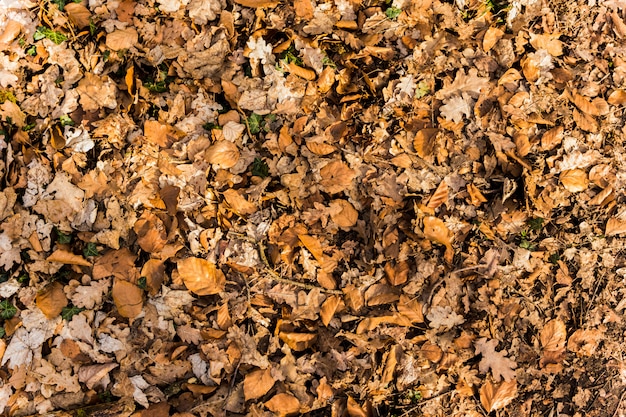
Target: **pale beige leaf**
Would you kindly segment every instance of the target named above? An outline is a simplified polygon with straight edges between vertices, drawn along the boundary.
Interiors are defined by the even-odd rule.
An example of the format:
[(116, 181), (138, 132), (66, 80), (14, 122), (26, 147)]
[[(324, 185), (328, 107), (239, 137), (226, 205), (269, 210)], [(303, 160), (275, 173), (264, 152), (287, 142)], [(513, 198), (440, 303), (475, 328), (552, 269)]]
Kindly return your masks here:
[(205, 154), (205, 160), (211, 164), (218, 166), (218, 167), (227, 169), (232, 167), (239, 161), (240, 153), (237, 146), (232, 142), (225, 140), (221, 140), (208, 148)]
[(67, 306), (68, 301), (63, 290), (63, 286), (60, 282), (56, 281), (37, 293), (36, 298), (36, 305), (44, 314), (47, 318), (52, 319), (56, 317), (61, 313), (63, 308)]
[(90, 262), (79, 255), (76, 255), (68, 251), (61, 249), (57, 249), (45, 260), (51, 262), (56, 262), (69, 265), (92, 266), (91, 262)]
[(343, 162), (338, 160), (333, 160), (320, 169), (320, 174), (322, 178), (320, 184), (327, 193), (331, 194), (335, 194), (343, 191), (351, 186), (356, 173)]
[(225, 275), (215, 264), (204, 259), (194, 257), (190, 257), (178, 262), (177, 266), (178, 272), (183, 282), (188, 289), (199, 296), (217, 294), (225, 289)]
[(483, 337), (475, 342), (475, 352), (482, 355), (482, 359), (479, 363), (479, 369), (481, 373), (486, 373), (491, 369), (494, 381), (498, 382), (502, 379), (508, 381), (513, 379), (516, 374), (514, 369), (518, 366), (515, 361), (506, 357), (506, 351), (496, 351), (495, 349), (498, 344), (497, 339), (489, 340)]
[(570, 337), (567, 343), (567, 349), (575, 353), (580, 356), (590, 356), (594, 354), (599, 344), (602, 340), (604, 335), (602, 331), (595, 329), (583, 330), (585, 329), (577, 329)]
[(500, 409), (508, 405), (517, 395), (517, 380), (512, 380), (510, 381), (505, 381), (499, 384), (492, 384), (491, 381), (487, 381), (480, 389), (480, 399), (483, 406), (488, 413), (495, 410)]
[(239, 215), (247, 215), (255, 213), (257, 210), (257, 206), (249, 201), (244, 197), (235, 189), (227, 189), (223, 194), (226, 201), (232, 210), (234, 212)]
[(569, 191), (573, 193), (580, 192), (586, 190), (589, 184), (588, 178), (586, 172), (580, 169), (573, 169), (571, 170), (566, 170), (561, 173), (559, 178), (564, 187)]
[(267, 394), (274, 385), (275, 381), (271, 374), (271, 368), (266, 369), (259, 369), (246, 374), (244, 378), (243, 388), (245, 401), (259, 398)]
[(143, 306), (143, 290), (131, 282), (116, 278), (114, 282), (111, 294), (114, 302), (120, 315), (127, 318), (133, 318), (141, 313)]
[(280, 417), (296, 415), (300, 412), (300, 402), (297, 398), (292, 395), (288, 393), (281, 393), (276, 395), (263, 404), (270, 410)]
[(564, 322), (559, 319), (554, 319), (545, 324), (540, 334), (540, 339), (542, 347), (544, 351), (559, 351), (564, 349), (567, 335), (566, 326)]
[(119, 29), (115, 30), (107, 35), (106, 40), (106, 46), (114, 51), (118, 51), (131, 48), (137, 44), (138, 40), (138, 33), (133, 27), (129, 27), (125, 29)]

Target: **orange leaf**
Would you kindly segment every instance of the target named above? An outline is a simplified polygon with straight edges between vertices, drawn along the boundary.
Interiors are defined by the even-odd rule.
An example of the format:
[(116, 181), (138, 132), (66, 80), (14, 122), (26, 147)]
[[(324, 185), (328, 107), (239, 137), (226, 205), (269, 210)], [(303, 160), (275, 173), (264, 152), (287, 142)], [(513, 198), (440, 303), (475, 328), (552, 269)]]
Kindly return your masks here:
[(110, 33), (106, 37), (106, 46), (114, 51), (120, 51), (124, 49), (128, 49), (136, 45), (138, 41), (138, 33), (133, 27), (129, 27), (125, 29), (117, 29)]
[(626, 233), (626, 221), (620, 219), (615, 217), (611, 217), (607, 222), (605, 230), (605, 235), (609, 236), (613, 236)]
[(68, 4), (65, 4), (64, 10), (68, 15), (70, 21), (80, 29), (86, 28), (90, 24), (91, 12), (83, 4), (72, 2), (68, 2)]
[(221, 140), (208, 148), (205, 153), (205, 160), (211, 164), (227, 169), (232, 167), (240, 160), (240, 153), (238, 147), (234, 143), (227, 140)]
[(176, 136), (173, 129), (169, 126), (153, 120), (147, 120), (144, 124), (144, 135), (147, 141), (152, 144), (157, 145), (163, 148), (167, 148), (173, 143), (176, 138)]
[(577, 329), (570, 337), (567, 344), (567, 349), (581, 356), (590, 356), (594, 354), (602, 338), (603, 334), (600, 330), (592, 329), (589, 330)]
[(358, 212), (350, 202), (345, 200), (338, 199), (330, 202), (331, 213), (330, 216), (333, 222), (338, 226), (342, 228), (350, 228), (356, 224), (359, 216)]
[(397, 304), (397, 309), (400, 314), (407, 318), (413, 323), (424, 323), (423, 307), (422, 303), (403, 294), (402, 294)]
[(572, 98), (572, 102), (583, 112), (589, 115), (594, 116), (603, 116), (609, 113), (609, 108), (608, 104), (604, 99), (600, 98), (596, 98), (591, 101), (585, 97), (577, 93), (573, 93)]
[(484, 52), (487, 52), (493, 48), (497, 42), (501, 39), (504, 34), (504, 31), (496, 27), (490, 27), (486, 32), (483, 39), (483, 48)]
[(434, 210), (443, 204), (447, 202), (448, 198), (448, 186), (444, 179), (440, 183), (435, 191), (428, 201), (427, 207)]
[(313, 333), (282, 332), (280, 332), (278, 336), (284, 342), (294, 351), (302, 351), (312, 346), (317, 338), (317, 334)]
[(141, 313), (143, 306), (143, 290), (134, 284), (130, 282), (117, 278), (116, 278), (114, 282), (111, 295), (120, 315), (127, 318), (133, 318)]
[(609, 95), (608, 99), (608, 103), (612, 105), (622, 105), (626, 103), (626, 91), (625, 91), (621, 89), (616, 89)]
[(315, 79), (316, 77), (315, 71), (305, 68), (299, 66), (293, 63), (283, 63), (289, 72), (297, 76), (306, 80), (311, 81)]
[(274, 385), (275, 381), (271, 374), (271, 370), (269, 369), (260, 369), (246, 374), (243, 385), (245, 402), (246, 401), (259, 398), (268, 393)]
[(318, 238), (316, 237), (304, 234), (298, 235), (298, 237), (302, 244), (303, 244), (306, 249), (310, 251), (314, 258), (319, 262), (323, 262), (323, 251), (322, 246)]
[(336, 194), (350, 187), (354, 178), (356, 173), (343, 162), (338, 160), (334, 160), (324, 166), (320, 171), (321, 179), (320, 184), (324, 190), (330, 194)]
[(236, 190), (231, 188), (225, 191), (223, 195), (226, 201), (231, 208), (233, 212), (239, 215), (247, 215), (255, 213), (257, 210), (257, 206), (249, 201), (244, 197)]
[(276, 395), (266, 402), (264, 404), (269, 410), (273, 412), (282, 417), (285, 416), (289, 416), (298, 414), (300, 410), (300, 403), (298, 399), (292, 395), (288, 393), (281, 393)]
[(370, 415), (369, 414), (365, 412), (361, 406), (356, 402), (352, 396), (348, 396), (347, 407), (347, 409), (349, 417), (367, 417)]
[(156, 295), (160, 290), (164, 280), (165, 276), (165, 268), (164, 261), (156, 259), (149, 259), (143, 266), (141, 270), (141, 276), (146, 277), (146, 287), (151, 295)]
[(547, 151), (553, 149), (557, 146), (562, 142), (564, 130), (563, 126), (558, 126), (549, 130), (544, 133), (541, 139), (541, 145), (542, 149)]
[(245, 7), (254, 8), (272, 8), (277, 6), (281, 2), (278, 0), (234, 0), (235, 3)]
[(221, 270), (217, 268), (215, 264), (204, 259), (191, 257), (178, 262), (177, 267), (179, 275), (187, 288), (194, 293), (201, 296), (206, 295), (211, 295), (216, 294), (224, 290), (225, 284), (225, 276)]
[(135, 224), (133, 228), (137, 236), (137, 242), (143, 250), (149, 253), (156, 253), (161, 251), (166, 244), (167, 234), (163, 221), (155, 215), (149, 211), (145, 211)]
[(495, 385), (488, 381), (480, 388), (480, 397), (481, 403), (487, 412), (490, 412), (504, 407), (510, 403), (517, 395), (517, 383), (515, 379), (510, 381), (505, 381), (499, 384)]
[(571, 170), (566, 170), (561, 173), (559, 178), (564, 187), (569, 191), (573, 193), (580, 192), (586, 190), (589, 184), (588, 178), (586, 172), (580, 169), (573, 169)]
[(52, 262), (56, 262), (64, 264), (70, 265), (91, 266), (92, 264), (81, 256), (72, 253), (61, 249), (56, 249), (45, 261)]
[(332, 295), (325, 300), (321, 307), (320, 312), (320, 317), (323, 324), (327, 327), (334, 316), (339, 307), (341, 303), (341, 298), (335, 295)]
[(440, 129), (434, 128), (427, 128), (419, 131), (415, 136), (413, 142), (415, 151), (419, 157), (424, 159), (428, 161), (432, 161), (432, 154), (436, 137)]
[(51, 319), (56, 317), (61, 313), (63, 308), (67, 306), (68, 302), (63, 289), (63, 285), (57, 281), (46, 287), (36, 295), (36, 305), (44, 314), (47, 318)]

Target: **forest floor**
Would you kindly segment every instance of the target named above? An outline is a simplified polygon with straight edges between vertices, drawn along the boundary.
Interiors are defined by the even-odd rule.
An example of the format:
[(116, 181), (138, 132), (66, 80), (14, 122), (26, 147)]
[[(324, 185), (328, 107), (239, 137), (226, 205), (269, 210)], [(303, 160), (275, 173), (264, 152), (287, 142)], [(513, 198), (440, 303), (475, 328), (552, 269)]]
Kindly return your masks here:
[(15, 416), (289, 416), (626, 416), (626, 285), (626, 129), (626, 2), (622, 0), (384, 0), (94, 0), (74, 2), (67, 0), (0, 0), (0, 414)]

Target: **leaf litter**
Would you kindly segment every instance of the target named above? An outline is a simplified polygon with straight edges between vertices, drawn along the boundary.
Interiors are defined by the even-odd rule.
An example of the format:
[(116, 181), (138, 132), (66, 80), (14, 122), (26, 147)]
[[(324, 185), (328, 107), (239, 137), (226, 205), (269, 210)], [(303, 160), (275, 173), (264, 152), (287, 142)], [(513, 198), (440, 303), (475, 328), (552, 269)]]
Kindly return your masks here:
[(166, 0), (81, 1), (44, 0), (0, 3), (0, 365), (0, 410), (7, 415), (173, 416), (278, 415), (389, 416), (429, 415), (533, 415), (598, 416), (623, 414), (625, 381), (623, 330), (626, 214), (623, 206), (625, 59), (621, 41), (626, 35), (624, 7), (619, 1), (364, 1)]

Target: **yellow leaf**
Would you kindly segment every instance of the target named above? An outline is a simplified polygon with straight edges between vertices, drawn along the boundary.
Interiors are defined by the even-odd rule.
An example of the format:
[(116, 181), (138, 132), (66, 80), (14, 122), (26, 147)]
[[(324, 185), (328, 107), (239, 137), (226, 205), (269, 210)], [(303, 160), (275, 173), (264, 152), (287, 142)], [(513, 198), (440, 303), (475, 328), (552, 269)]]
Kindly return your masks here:
[(143, 290), (131, 282), (116, 278), (114, 282), (111, 294), (114, 302), (120, 315), (127, 318), (133, 318), (141, 313), (143, 306)]
[(310, 251), (313, 256), (318, 262), (323, 263), (323, 251), (322, 246), (318, 238), (306, 234), (302, 234), (297, 236), (302, 244), (303, 244), (306, 249)]
[(63, 285), (57, 281), (46, 287), (36, 295), (36, 304), (46, 317), (50, 319), (57, 317), (61, 313), (63, 308), (67, 306), (68, 302), (63, 289)]
[(276, 395), (266, 402), (264, 404), (269, 410), (273, 412), (282, 417), (287, 416), (297, 415), (300, 410), (300, 403), (298, 399), (292, 395), (288, 393), (281, 393)]
[(177, 267), (179, 275), (187, 288), (194, 293), (201, 296), (206, 295), (211, 295), (216, 294), (224, 290), (225, 284), (225, 276), (221, 270), (217, 268), (215, 264), (204, 259), (191, 257), (178, 262)]
[(269, 369), (259, 369), (246, 374), (243, 385), (245, 402), (246, 401), (259, 398), (268, 393), (274, 385), (275, 381), (271, 374), (271, 370)]
[(495, 385), (488, 381), (480, 388), (480, 402), (488, 413), (494, 410), (502, 408), (509, 404), (517, 395), (517, 383), (515, 379), (510, 381), (506, 381)]
[(70, 265), (91, 266), (92, 264), (81, 256), (72, 253), (61, 249), (56, 249), (45, 261), (52, 262), (56, 262), (64, 264)]
[(570, 170), (566, 170), (561, 173), (559, 178), (564, 187), (569, 191), (573, 193), (579, 192), (583, 191), (587, 189), (589, 183), (588, 178), (586, 172), (580, 169), (574, 169)]

